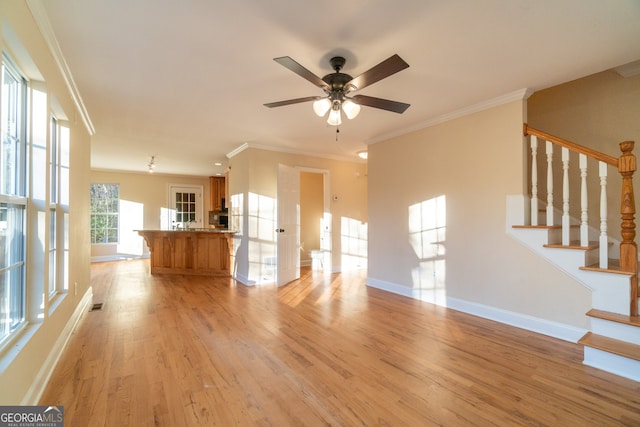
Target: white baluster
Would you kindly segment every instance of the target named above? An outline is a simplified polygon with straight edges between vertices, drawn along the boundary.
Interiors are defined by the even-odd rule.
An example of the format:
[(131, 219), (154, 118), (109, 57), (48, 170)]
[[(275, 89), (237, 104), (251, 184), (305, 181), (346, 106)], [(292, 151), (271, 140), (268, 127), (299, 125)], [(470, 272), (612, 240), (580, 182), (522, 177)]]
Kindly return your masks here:
[(553, 163), (553, 146), (551, 142), (546, 141), (547, 170), (547, 195), (546, 218), (546, 225), (550, 226), (554, 225), (553, 198), (553, 171), (552, 167)]
[(580, 245), (584, 247), (588, 246), (589, 242), (588, 229), (588, 202), (587, 179), (587, 156), (583, 154), (579, 154), (579, 164), (581, 180), (581, 213), (580, 236)]
[(538, 185), (537, 156), (537, 148), (538, 146), (537, 137), (532, 135), (530, 143), (532, 160), (531, 169), (532, 197), (531, 195), (531, 210), (530, 214), (531, 218), (531, 225), (536, 226), (538, 225)]
[(562, 245), (568, 246), (570, 243), (570, 226), (569, 203), (569, 150), (563, 146), (562, 149), (563, 181), (563, 202), (562, 225)]
[(599, 162), (599, 171), (601, 191), (600, 194), (600, 225), (599, 248), (599, 268), (608, 268), (608, 249), (607, 226), (607, 164), (604, 162)]

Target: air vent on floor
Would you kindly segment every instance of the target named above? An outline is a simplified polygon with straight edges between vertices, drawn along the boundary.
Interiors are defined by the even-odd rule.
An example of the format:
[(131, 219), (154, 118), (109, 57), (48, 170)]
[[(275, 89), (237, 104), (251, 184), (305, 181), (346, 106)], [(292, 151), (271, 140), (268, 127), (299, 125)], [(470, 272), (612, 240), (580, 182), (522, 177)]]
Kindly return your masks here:
[(102, 310), (103, 306), (103, 303), (97, 303), (93, 304), (90, 310), (91, 311), (95, 311)]

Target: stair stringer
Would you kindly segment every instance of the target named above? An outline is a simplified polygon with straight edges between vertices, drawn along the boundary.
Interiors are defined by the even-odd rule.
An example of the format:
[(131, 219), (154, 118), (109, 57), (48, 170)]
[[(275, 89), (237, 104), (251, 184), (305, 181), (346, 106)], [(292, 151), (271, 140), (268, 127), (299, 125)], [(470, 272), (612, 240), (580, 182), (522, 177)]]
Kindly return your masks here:
[(507, 233), (526, 247), (542, 257), (554, 266), (592, 291), (592, 307), (601, 310), (622, 314), (629, 315), (630, 303), (630, 295), (629, 291), (630, 281), (630, 275), (622, 273), (616, 274), (605, 272), (583, 270), (579, 269), (585, 266), (585, 262), (588, 255), (589, 249), (548, 248), (543, 246), (550, 243), (550, 230), (546, 228), (510, 228)]
[[(522, 195), (507, 196), (506, 233), (533, 252), (541, 256), (554, 266), (592, 291), (592, 308), (628, 316), (630, 312), (630, 287), (632, 274), (606, 271), (580, 270), (590, 258), (591, 249), (547, 248), (543, 245), (558, 242), (558, 229), (546, 227), (532, 227), (513, 228), (523, 224), (529, 224), (529, 199)], [(583, 364), (640, 382), (640, 358), (623, 356), (585, 344)], [(590, 332), (598, 335), (634, 345), (640, 345), (640, 328), (608, 320), (590, 317)]]

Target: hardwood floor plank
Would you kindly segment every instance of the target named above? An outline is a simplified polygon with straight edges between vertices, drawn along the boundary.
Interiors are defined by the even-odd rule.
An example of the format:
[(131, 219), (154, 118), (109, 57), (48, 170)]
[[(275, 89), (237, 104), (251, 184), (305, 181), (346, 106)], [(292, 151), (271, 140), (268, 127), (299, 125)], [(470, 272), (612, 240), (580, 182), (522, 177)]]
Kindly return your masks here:
[(640, 425), (640, 384), (583, 365), (580, 346), (365, 286), (363, 271), (330, 275), (304, 268), (301, 279), (280, 288), (271, 286), (245, 287), (228, 278), (148, 275), (148, 260), (92, 264), (92, 284), (96, 301), (105, 303), (102, 310), (84, 314), (42, 396), (41, 405), (64, 405), (67, 425), (108, 426), (327, 426), (534, 425), (553, 426)]

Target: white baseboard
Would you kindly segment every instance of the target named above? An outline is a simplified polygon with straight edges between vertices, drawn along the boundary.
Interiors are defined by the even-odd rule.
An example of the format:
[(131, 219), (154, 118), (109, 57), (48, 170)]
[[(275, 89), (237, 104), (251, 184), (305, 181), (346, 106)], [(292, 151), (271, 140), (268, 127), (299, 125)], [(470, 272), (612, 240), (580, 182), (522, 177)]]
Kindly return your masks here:
[(26, 394), (21, 401), (21, 405), (38, 405), (41, 397), (58, 362), (72, 334), (83, 315), (92, 303), (93, 296), (92, 287), (89, 287), (66, 324), (44, 362)]
[(138, 259), (149, 259), (151, 255), (147, 254), (141, 255), (117, 254), (112, 255), (100, 256), (91, 257), (91, 262), (99, 262), (120, 261)]
[(243, 285), (248, 286), (253, 286), (257, 285), (257, 282), (253, 280), (250, 280), (247, 276), (239, 274), (235, 273), (237, 274), (232, 275), (235, 280)]
[(367, 285), (379, 289), (459, 311), (476, 316), (496, 321), (505, 324), (567, 341), (576, 343), (583, 336), (587, 333), (586, 329), (580, 328), (527, 315), (446, 296), (443, 291), (439, 293), (435, 292), (428, 292), (369, 277), (365, 280)]
[(580, 328), (519, 313), (453, 298), (447, 298), (447, 307), (453, 309), (477, 316), (485, 318), (522, 329), (538, 333), (566, 341), (577, 343), (589, 330)]

